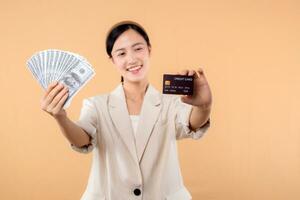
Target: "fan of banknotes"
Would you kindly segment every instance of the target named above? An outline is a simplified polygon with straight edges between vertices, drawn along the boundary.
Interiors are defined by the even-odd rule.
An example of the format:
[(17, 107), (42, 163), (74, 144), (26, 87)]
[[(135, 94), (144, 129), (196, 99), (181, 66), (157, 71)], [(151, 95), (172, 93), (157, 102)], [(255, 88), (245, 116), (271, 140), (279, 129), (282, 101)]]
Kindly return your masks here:
[(73, 98), (79, 91), (95, 74), (95, 72), (92, 67), (87, 60), (83, 57), (75, 53), (60, 50), (52, 49), (36, 52), (27, 62), (27, 65), (32, 74), (42, 87), (45, 91), (47, 89), (48, 85), (55, 81), (62, 83), (68, 87), (69, 91), (69, 95), (63, 107), (63, 108), (67, 108), (70, 104)]

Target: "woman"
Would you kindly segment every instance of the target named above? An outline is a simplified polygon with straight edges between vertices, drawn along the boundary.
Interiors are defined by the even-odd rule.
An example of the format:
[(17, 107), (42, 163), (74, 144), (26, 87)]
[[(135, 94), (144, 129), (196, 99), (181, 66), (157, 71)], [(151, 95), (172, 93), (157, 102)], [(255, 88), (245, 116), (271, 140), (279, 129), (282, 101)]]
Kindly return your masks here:
[(184, 70), (179, 74), (195, 76), (193, 96), (186, 96), (162, 95), (150, 85), (147, 77), (150, 66), (151, 45), (147, 34), (141, 26), (133, 22), (123, 22), (114, 26), (107, 35), (106, 48), (108, 56), (121, 75), (122, 81), (115, 90), (108, 94), (98, 95), (84, 100), (79, 120), (74, 123), (69, 119), (66, 112), (62, 107), (68, 95), (68, 88), (62, 84), (56, 83), (51, 84), (43, 98), (41, 105), (42, 109), (52, 115), (59, 125), (62, 132), (69, 141), (73, 149), (85, 153), (93, 151), (93, 160), (91, 172), (86, 190), (82, 197), (83, 200), (133, 200), (137, 199), (152, 200), (186, 200), (191, 199), (191, 195), (184, 186), (181, 175), (177, 152), (176, 139), (188, 138), (199, 139), (209, 126), (209, 118), (212, 101), (210, 89), (202, 69), (196, 70)]

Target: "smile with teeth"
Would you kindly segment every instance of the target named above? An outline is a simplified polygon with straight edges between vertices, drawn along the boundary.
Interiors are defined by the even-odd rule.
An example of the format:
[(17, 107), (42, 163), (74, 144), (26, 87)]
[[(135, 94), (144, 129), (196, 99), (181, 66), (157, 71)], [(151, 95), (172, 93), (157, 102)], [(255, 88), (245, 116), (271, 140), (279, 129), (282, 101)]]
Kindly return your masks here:
[(127, 71), (131, 71), (129, 72), (139, 70), (142, 66), (141, 65), (127, 69)]

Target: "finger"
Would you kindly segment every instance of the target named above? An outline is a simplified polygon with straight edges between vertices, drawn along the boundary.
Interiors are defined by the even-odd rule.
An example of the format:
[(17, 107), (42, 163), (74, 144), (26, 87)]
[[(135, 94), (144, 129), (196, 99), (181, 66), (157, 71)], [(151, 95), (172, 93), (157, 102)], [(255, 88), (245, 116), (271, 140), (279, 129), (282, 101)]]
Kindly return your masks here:
[(43, 97), (43, 99), (45, 99), (51, 91), (58, 83), (59, 82), (56, 81), (52, 82), (52, 83), (48, 85), (47, 89)]
[(56, 95), (63, 89), (65, 89), (63, 88), (67, 86), (64, 86), (64, 85), (60, 83), (61, 84), (59, 84), (54, 88), (53, 88), (46, 98), (45, 102), (47, 103), (45, 104), (50, 104)]
[(183, 103), (192, 104), (192, 96), (187, 95), (183, 95), (182, 97), (181, 95), (181, 100)]
[(55, 112), (57, 112), (61, 110), (65, 102), (69, 95), (69, 93), (68, 93), (64, 94), (64, 95), (59, 101), (56, 106), (53, 110)]
[(183, 70), (178, 74), (183, 75), (187, 75), (188, 74), (188, 70)]
[(52, 108), (56, 107), (56, 106), (62, 97), (67, 93), (68, 93), (68, 88), (66, 87), (60, 91), (54, 98), (50, 104), (49, 107)]
[(196, 74), (195, 70), (188, 70), (188, 76), (194, 76), (195, 72)]
[(208, 82), (206, 77), (204, 73), (204, 70), (201, 68), (200, 67), (197, 71), (197, 75), (199, 79), (201, 84), (199, 85), (208, 85)]
[(202, 68), (198, 68), (197, 71), (198, 76), (201, 77), (199, 76), (204, 75), (204, 70)]
[(201, 66), (199, 67), (198, 67), (197, 71), (199, 72), (203, 72), (204, 70), (202, 66)]
[(52, 102), (48, 99), (47, 99), (50, 93), (54, 91), (52, 90), (55, 90), (55, 88), (59, 87), (60, 83), (59, 85), (57, 81), (55, 81), (50, 84), (49, 85), (47, 89), (47, 90), (43, 96), (41, 100), (41, 106), (42, 110), (47, 111), (48, 113), (47, 109), (49, 105), (50, 102)]

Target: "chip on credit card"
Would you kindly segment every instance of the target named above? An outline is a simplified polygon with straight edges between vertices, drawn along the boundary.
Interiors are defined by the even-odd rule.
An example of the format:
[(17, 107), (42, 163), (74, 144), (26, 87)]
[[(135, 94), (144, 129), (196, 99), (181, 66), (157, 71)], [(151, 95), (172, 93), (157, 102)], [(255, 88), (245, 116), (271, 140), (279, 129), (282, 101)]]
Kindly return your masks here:
[(172, 94), (189, 95), (193, 95), (194, 79), (194, 77), (193, 76), (183, 75), (178, 75), (164, 74), (163, 77), (163, 94)]

